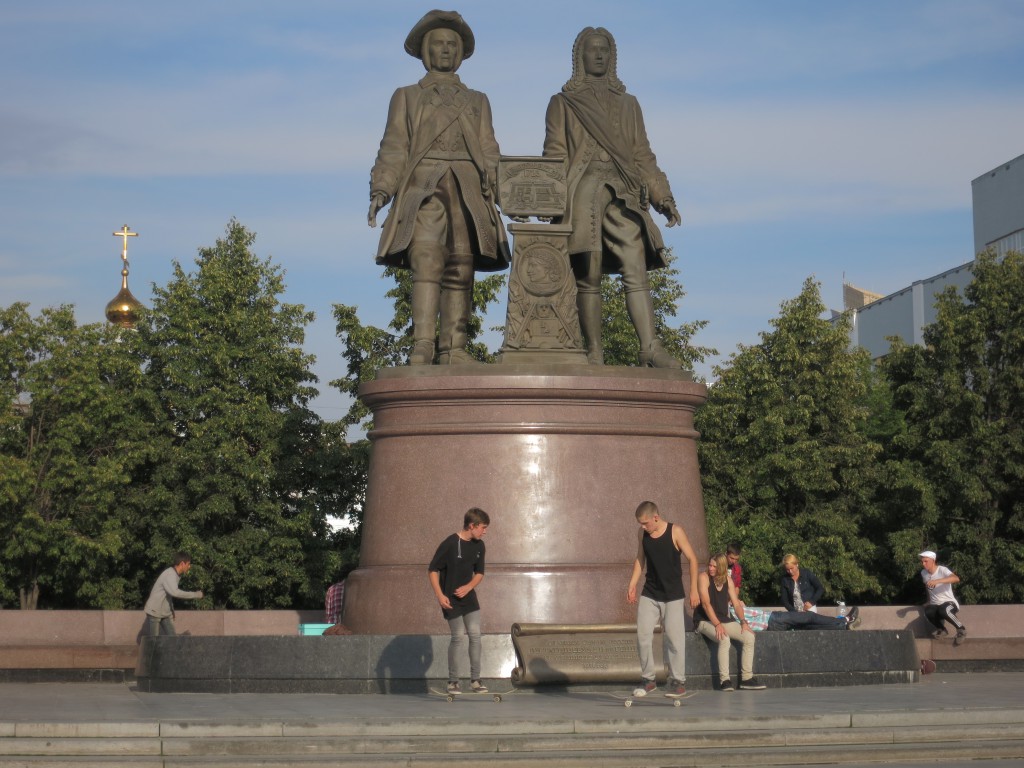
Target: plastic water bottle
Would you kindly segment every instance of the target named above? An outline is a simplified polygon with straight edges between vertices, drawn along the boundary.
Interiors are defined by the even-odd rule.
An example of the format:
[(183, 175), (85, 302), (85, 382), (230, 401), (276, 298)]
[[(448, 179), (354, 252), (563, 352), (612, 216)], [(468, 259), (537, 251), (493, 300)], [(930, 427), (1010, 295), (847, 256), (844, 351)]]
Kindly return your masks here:
[(841, 601), (837, 602), (838, 610), (837, 617), (842, 617), (846, 616), (847, 612), (847, 608), (845, 602)]

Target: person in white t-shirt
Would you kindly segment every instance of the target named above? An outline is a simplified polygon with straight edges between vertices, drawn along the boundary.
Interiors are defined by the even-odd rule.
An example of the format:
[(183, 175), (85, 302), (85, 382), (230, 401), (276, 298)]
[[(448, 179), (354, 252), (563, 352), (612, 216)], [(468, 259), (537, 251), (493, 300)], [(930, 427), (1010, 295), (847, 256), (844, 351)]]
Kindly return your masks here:
[(957, 629), (953, 645), (960, 645), (966, 637), (966, 628), (957, 616), (960, 607), (951, 586), (960, 582), (959, 577), (947, 567), (936, 563), (936, 552), (927, 549), (919, 554), (922, 566), (921, 577), (928, 591), (928, 603), (924, 609), (925, 616), (935, 628), (932, 634), (934, 640), (949, 634), (944, 625), (947, 621)]

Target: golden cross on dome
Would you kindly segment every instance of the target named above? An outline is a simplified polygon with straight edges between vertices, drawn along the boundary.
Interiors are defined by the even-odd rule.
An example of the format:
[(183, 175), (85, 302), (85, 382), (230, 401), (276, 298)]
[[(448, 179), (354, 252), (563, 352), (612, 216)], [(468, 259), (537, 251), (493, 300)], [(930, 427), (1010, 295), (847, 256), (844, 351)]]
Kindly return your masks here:
[(138, 232), (131, 232), (129, 226), (124, 224), (121, 230), (113, 232), (113, 236), (122, 237), (123, 239), (122, 261), (127, 261), (128, 239), (130, 237), (138, 237)]

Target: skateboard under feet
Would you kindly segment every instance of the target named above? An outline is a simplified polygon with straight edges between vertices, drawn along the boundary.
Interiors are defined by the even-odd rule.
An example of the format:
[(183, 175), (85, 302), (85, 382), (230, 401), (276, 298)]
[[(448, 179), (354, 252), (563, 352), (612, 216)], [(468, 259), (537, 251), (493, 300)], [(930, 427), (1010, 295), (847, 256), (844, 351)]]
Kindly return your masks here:
[(503, 697), (514, 691), (496, 692), (475, 692), (469, 691), (458, 693), (450, 693), (444, 690), (430, 688), (429, 690), (432, 695), (443, 697), (449, 702), (453, 702), (456, 698), (463, 699), (472, 699), (489, 698), (496, 703), (500, 703)]
[(684, 694), (680, 694), (664, 693), (655, 691), (645, 696), (635, 696), (631, 691), (627, 692), (620, 692), (614, 691), (609, 694), (615, 699), (623, 702), (623, 705), (627, 708), (631, 707), (635, 701), (650, 701), (655, 704), (661, 699), (669, 699), (674, 707), (681, 707), (682, 701), (697, 695), (697, 691), (691, 691)]

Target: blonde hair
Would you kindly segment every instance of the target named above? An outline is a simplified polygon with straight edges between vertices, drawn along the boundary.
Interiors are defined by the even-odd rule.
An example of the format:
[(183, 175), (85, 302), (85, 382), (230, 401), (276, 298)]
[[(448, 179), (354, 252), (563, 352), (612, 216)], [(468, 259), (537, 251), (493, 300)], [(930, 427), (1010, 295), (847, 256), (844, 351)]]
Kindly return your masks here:
[(714, 580), (716, 587), (720, 588), (725, 582), (729, 575), (727, 559), (725, 553), (716, 553), (709, 559), (715, 563), (716, 569), (716, 573)]
[(783, 556), (781, 563), (781, 567), (785, 568), (787, 564), (792, 563), (799, 566), (799, 561), (797, 557), (793, 554), (790, 553)]

